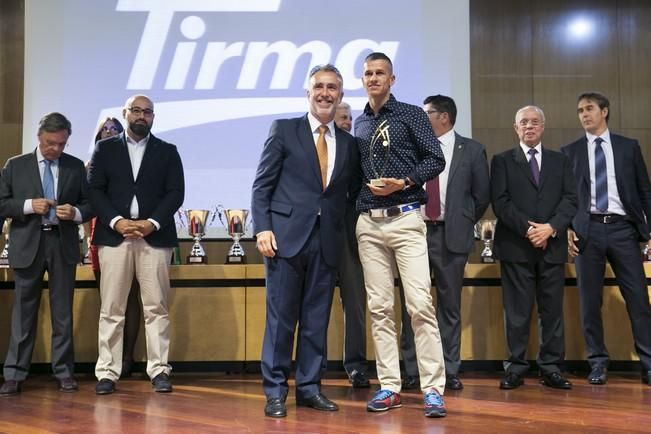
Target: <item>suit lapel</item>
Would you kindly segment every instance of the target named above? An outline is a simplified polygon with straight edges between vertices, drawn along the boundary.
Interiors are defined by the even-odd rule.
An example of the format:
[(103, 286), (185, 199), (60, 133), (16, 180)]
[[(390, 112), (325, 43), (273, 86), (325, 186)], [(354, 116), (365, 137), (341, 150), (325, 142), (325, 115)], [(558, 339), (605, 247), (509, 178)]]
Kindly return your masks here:
[(30, 161), (29, 168), (32, 172), (30, 178), (32, 182), (34, 191), (39, 197), (44, 197), (44, 194), (40, 171), (38, 159), (36, 155), (36, 149), (32, 154)]
[(154, 164), (153, 160), (156, 153), (156, 149), (159, 143), (159, 139), (154, 136), (150, 134), (150, 136), (145, 148), (145, 150), (138, 172), (134, 181), (136, 181), (141, 177), (143, 173), (147, 173), (149, 165)]
[(526, 177), (536, 189), (538, 188), (532, 175), (530, 167), (525, 155), (520, 146), (517, 146), (513, 151), (513, 157), (517, 165), (523, 172)]
[(65, 157), (65, 154), (62, 154), (59, 159), (57, 190), (57, 200), (62, 197), (62, 192), (65, 186), (68, 181), (70, 174), (68, 164), (67, 166), (68, 161)]
[(539, 183), (538, 188), (542, 189), (545, 181), (551, 176), (550, 172), (554, 171), (554, 168), (550, 164), (552, 157), (551, 158), (552, 153), (543, 146), (541, 148), (542, 153), (541, 154), (541, 165), (540, 170)]
[(625, 183), (622, 178), (622, 174), (627, 170), (624, 166), (625, 157), (621, 146), (617, 146), (615, 143), (619, 141), (615, 135), (611, 134), (611, 147), (613, 155), (615, 171), (617, 185), (619, 194), (621, 199), (622, 194), (625, 194), (626, 190), (624, 187)]
[(335, 159), (335, 163), (329, 184), (328, 183), (328, 187), (336, 177), (340, 174), (344, 167), (348, 149), (347, 151), (343, 132), (336, 127), (335, 128), (336, 154)]
[(464, 157), (466, 145), (462, 137), (455, 133), (455, 141), (453, 150), (452, 159), (450, 163), (450, 169), (449, 169), (447, 186), (449, 187), (456, 171)]
[(123, 167), (127, 168), (128, 176), (132, 183), (135, 182), (133, 174), (132, 166), (131, 161), (129, 154), (128, 147), (126, 140), (126, 131), (121, 134), (121, 138), (118, 153), (116, 160), (119, 165)]
[(322, 187), (321, 175), (315, 143), (308, 119), (307, 114), (300, 119), (297, 125), (297, 133), (298, 141), (306, 156), (306, 160), (311, 168), (319, 183)]

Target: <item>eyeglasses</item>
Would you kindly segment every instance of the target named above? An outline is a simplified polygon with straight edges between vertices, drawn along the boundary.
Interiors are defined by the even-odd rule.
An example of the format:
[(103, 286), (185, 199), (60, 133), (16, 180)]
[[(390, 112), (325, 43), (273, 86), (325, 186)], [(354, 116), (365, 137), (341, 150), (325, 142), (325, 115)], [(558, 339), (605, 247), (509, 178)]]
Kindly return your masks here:
[(521, 119), (518, 124), (522, 127), (527, 127), (530, 123), (532, 127), (537, 127), (543, 124), (543, 122), (537, 119), (531, 119), (533, 120), (525, 119)]
[(145, 117), (149, 117), (153, 115), (155, 112), (151, 109), (144, 109), (137, 107), (130, 107), (126, 109), (129, 110), (133, 115), (137, 116), (144, 115)]
[(428, 115), (436, 113), (440, 113), (440, 111), (436, 110), (427, 110), (426, 112)]

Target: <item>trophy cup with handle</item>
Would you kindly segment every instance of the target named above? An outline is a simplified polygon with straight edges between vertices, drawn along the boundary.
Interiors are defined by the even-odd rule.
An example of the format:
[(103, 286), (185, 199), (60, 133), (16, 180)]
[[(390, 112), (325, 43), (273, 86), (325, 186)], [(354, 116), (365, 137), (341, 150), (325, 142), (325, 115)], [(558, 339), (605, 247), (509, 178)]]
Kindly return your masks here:
[(249, 215), (249, 210), (243, 209), (226, 209), (221, 205), (217, 205), (217, 211), (220, 220), (233, 240), (234, 241), (227, 254), (226, 264), (242, 264), (246, 263), (246, 255), (244, 250), (239, 241), (245, 235), (246, 229), (247, 219)]
[(186, 210), (185, 214), (187, 221), (188, 234), (193, 237), (194, 243), (187, 258), (187, 264), (207, 264), (207, 257), (205, 251), (201, 245), (200, 242), (205, 233), (206, 226), (210, 212), (209, 210)]
[(480, 255), (480, 261), (483, 263), (495, 263), (495, 259), (492, 248), (493, 244), (496, 222), (497, 224), (497, 220), (493, 219), (494, 220), (480, 220), (475, 226), (475, 231), (479, 236), (479, 238), (483, 241), (484, 247)]
[(0, 254), (0, 268), (9, 268), (9, 240), (10, 220), (6, 220), (2, 226), (2, 232), (5, 236), (5, 243), (1, 253)]

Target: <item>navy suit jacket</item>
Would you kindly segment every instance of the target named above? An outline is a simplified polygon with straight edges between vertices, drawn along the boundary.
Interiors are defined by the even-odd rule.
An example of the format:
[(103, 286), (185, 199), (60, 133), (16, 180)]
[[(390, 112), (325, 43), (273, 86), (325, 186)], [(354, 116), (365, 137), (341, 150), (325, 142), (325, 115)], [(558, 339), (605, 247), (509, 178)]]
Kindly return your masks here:
[(271, 230), (276, 237), (279, 257), (290, 258), (297, 254), (307, 242), (320, 212), (320, 230), (322, 253), (327, 265), (337, 267), (344, 234), (344, 218), (347, 198), (349, 194), (356, 198), (355, 187), (358, 192), (361, 185), (355, 185), (359, 169), (358, 151), (354, 137), (335, 126), (336, 158), (333, 173), (325, 191), (323, 189), (315, 144), (307, 116), (298, 118), (278, 120), (273, 122), (262, 152), (252, 189), (252, 213), (255, 233)]
[[(646, 166), (637, 140), (610, 133), (615, 167), (617, 187), (621, 201), (628, 217), (637, 228), (639, 235), (639, 241), (649, 241), (651, 210), (651, 187)], [(579, 239), (579, 248), (582, 248), (589, 237), (589, 224), (591, 196), (587, 138), (583, 137), (564, 147), (560, 150), (569, 157), (574, 172), (578, 197), (578, 211), (572, 223), (572, 227)]]
[[(12, 219), (10, 234), (9, 260), (11, 268), (26, 268), (32, 264), (38, 250), (41, 233), (42, 216), (38, 214), (24, 215), (23, 211), (25, 199), (43, 198), (44, 196), (37, 158), (36, 151), (17, 156), (8, 160), (3, 170), (0, 182), (0, 216)], [(85, 168), (82, 161), (63, 152), (58, 161), (59, 169), (57, 188), (57, 203), (74, 205), (80, 211), (83, 221), (87, 221), (94, 216), (89, 202)], [(66, 263), (70, 265), (78, 263), (80, 259), (78, 224), (70, 220), (60, 220), (57, 230), (60, 234), (62, 255)]]
[(160, 229), (154, 231), (144, 239), (153, 247), (174, 247), (178, 245), (176, 229), (174, 222), (174, 215), (184, 201), (184, 175), (181, 159), (175, 146), (150, 135), (137, 177), (133, 177), (132, 168), (124, 133), (96, 143), (89, 170), (90, 199), (98, 218), (93, 239), (94, 245), (118, 246), (123, 240), (123, 236), (108, 226), (112, 219), (118, 216), (130, 219), (130, 207), (134, 194), (137, 198), (139, 209), (139, 219), (152, 219), (160, 223)]
[[(576, 212), (577, 202), (574, 178), (569, 159), (559, 152), (542, 148), (542, 161), (538, 186), (536, 186), (528, 161), (519, 145), (517, 148), (503, 152), (494, 156), (491, 163), (491, 194), (493, 209), (498, 220), (495, 234), (495, 253), (500, 260), (512, 262), (535, 262), (541, 259), (549, 263), (564, 263), (567, 259), (567, 240), (566, 231)], [(527, 237), (528, 221), (550, 224), (557, 232), (556, 238), (549, 237), (546, 250), (533, 247)]]

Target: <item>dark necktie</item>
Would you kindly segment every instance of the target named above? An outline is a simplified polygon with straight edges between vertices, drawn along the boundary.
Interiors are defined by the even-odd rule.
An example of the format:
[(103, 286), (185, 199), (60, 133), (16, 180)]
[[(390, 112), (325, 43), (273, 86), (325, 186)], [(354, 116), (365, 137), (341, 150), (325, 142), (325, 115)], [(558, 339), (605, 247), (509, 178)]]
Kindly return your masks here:
[(328, 130), (328, 126), (322, 124), (319, 128), (319, 134), (316, 145), (317, 154), (319, 162), (321, 174), (323, 189), (326, 190), (327, 180), (328, 156), (327, 143), (325, 137), (325, 135)]
[(528, 150), (528, 154), (530, 155), (529, 164), (531, 171), (533, 177), (536, 185), (538, 187), (540, 174), (538, 163), (535, 157), (538, 151), (536, 149), (532, 148)]
[[(54, 178), (51, 169), (51, 165), (52, 161), (45, 159), (44, 161), (45, 165), (43, 177), (43, 187), (44, 197), (47, 199), (55, 200), (54, 187)], [(46, 216), (49, 221), (54, 221), (55, 217), (55, 207), (51, 206)]]
[(608, 194), (607, 171), (606, 158), (601, 144), (604, 140), (598, 136), (594, 141), (595, 145), (595, 182), (596, 204), (596, 208), (600, 211), (605, 213), (608, 209)]
[(439, 217), (441, 213), (440, 190), (439, 180), (438, 175), (436, 178), (429, 180), (426, 184), (426, 188), (428, 199), (425, 209), (425, 213), (427, 217), (431, 220), (435, 220)]

